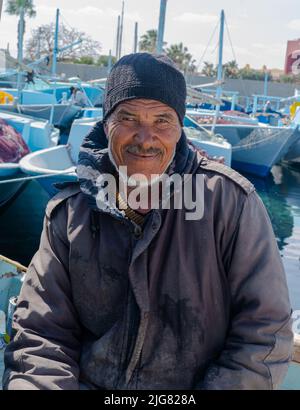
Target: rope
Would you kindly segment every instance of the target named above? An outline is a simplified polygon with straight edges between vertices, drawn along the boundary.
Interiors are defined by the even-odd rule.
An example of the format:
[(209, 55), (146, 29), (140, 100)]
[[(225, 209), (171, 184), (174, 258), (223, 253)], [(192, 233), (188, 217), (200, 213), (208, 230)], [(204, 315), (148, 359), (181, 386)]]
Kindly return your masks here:
[[(279, 136), (280, 135), (282, 131), (278, 131), (277, 133), (273, 133), (269, 136), (264, 138), (262, 138), (261, 137), (263, 136), (257, 136), (258, 132), (265, 131), (260, 129), (258, 130), (252, 131), (251, 134), (245, 139), (259, 138), (261, 138), (257, 140), (252, 142), (251, 141), (245, 144), (237, 145), (232, 147), (232, 151), (237, 151), (237, 150), (250, 148), (256, 145), (259, 145), (265, 142), (275, 138)], [(291, 134), (293, 131), (294, 130), (291, 130)], [(284, 130), (287, 131), (289, 130)]]
[[(228, 26), (226, 16), (225, 19), (225, 24), (227, 32), (227, 33), (231, 47), (231, 48), (233, 55), (234, 60), (237, 62), (237, 60), (233, 45)], [(238, 77), (238, 79), (240, 82), (242, 86), (244, 93), (245, 96), (247, 96), (247, 92), (245, 86), (245, 85), (241, 77)]]
[(62, 175), (66, 175), (73, 174), (75, 170), (71, 170), (73, 171), (63, 171), (49, 174), (45, 174), (36, 176), (25, 177), (21, 178), (17, 178), (8, 180), (4, 180), (0, 181), (0, 185), (2, 185), (10, 183), (23, 182), (41, 179), (45, 178), (49, 178)]
[(19, 263), (8, 258), (2, 255), (0, 255), (0, 261), (3, 261), (14, 266), (19, 270), (26, 273), (27, 271), (27, 267), (24, 266)]
[(125, 212), (126, 217), (128, 218), (137, 224), (137, 225), (142, 226), (145, 218), (141, 215), (136, 212), (128, 206), (127, 202), (122, 198), (119, 192), (118, 191), (117, 198), (117, 204), (118, 208)]
[(23, 104), (19, 104), (21, 105), (18, 105), (18, 108), (19, 106), (22, 113), (22, 110), (27, 110), (25, 111), (36, 113), (45, 111), (50, 109), (52, 106), (50, 105), (44, 108), (38, 109), (33, 109), (27, 108), (27, 107), (26, 105), (26, 109)]
[(210, 42), (211, 43), (214, 36), (219, 25), (219, 22), (218, 22), (212, 34), (204, 51), (201, 57), (197, 66), (198, 71), (199, 69), (199, 68), (202, 63), (209, 46), (210, 46)]

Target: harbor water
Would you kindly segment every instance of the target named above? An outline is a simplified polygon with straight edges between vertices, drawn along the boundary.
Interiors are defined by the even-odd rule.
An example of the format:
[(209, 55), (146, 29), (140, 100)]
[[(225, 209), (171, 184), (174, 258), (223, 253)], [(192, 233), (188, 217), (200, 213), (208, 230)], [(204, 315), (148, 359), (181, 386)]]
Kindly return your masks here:
[[(292, 306), (294, 310), (300, 310), (300, 170), (290, 168), (282, 165), (274, 166), (268, 178), (261, 179), (246, 175), (254, 184), (268, 211), (277, 240), (283, 263), (285, 267)], [(26, 185), (15, 200), (4, 209), (0, 210), (0, 253), (27, 266), (38, 248), (43, 222), (45, 208), (49, 198), (38, 182), (34, 181)]]

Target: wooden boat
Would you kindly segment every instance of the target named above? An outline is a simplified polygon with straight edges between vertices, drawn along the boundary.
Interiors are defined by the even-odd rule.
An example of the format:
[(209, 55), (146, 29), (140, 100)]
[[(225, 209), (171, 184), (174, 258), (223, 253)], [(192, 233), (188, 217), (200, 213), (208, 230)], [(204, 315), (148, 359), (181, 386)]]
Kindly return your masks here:
[(6, 320), (0, 323), (0, 370), (0, 389), (2, 385), (2, 376), (4, 369), (4, 364), (3, 359), (5, 344), (9, 342), (10, 325), (12, 317), (8, 314), (10, 309), (9, 308), (10, 302), (13, 298), (18, 296), (24, 279), (27, 268), (20, 264), (1, 255), (0, 256), (0, 308), (2, 320), (4, 318), (3, 312), (4, 312)]

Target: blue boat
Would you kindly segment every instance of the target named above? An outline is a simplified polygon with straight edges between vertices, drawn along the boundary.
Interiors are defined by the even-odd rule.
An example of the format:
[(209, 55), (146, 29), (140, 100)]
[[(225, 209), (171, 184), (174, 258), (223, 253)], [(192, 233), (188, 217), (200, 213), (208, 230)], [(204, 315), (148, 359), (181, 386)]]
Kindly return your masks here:
[[(18, 114), (0, 111), (0, 118), (10, 125), (23, 136), (22, 137), (31, 152), (35, 152), (47, 148), (56, 146), (59, 138), (59, 131), (51, 126), (50, 126), (49, 122)], [(0, 208), (7, 204), (18, 192), (24, 186), (25, 182), (21, 179), (25, 176), (21, 171), (19, 163), (5, 163), (0, 165)]]
[(293, 144), (300, 140), (299, 124), (300, 114), (290, 126), (271, 126), (266, 124), (236, 123), (236, 119), (230, 124), (217, 124), (213, 127), (213, 123), (207, 124), (203, 123), (202, 119), (205, 114), (197, 110), (187, 110), (188, 121), (185, 123), (190, 126), (195, 126), (199, 125), (208, 130), (214, 129), (214, 133), (223, 136), (232, 146), (232, 167), (240, 171), (264, 177), (268, 175), (273, 165), (279, 162), (286, 155)]

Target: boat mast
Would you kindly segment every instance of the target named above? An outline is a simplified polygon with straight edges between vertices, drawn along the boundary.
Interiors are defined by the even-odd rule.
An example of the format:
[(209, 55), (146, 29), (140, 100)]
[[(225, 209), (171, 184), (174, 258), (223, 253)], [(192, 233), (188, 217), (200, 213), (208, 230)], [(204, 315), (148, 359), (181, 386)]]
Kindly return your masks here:
[(21, 6), (20, 11), (20, 16), (18, 26), (18, 61), (19, 65), (18, 72), (17, 80), (18, 100), (20, 104), (21, 102), (22, 82), (22, 76), (21, 67), (23, 60), (23, 49), (24, 29), (24, 23), (25, 11), (24, 6)]
[(134, 40), (134, 47), (133, 52), (136, 53), (137, 53), (138, 47), (138, 22), (135, 22)]
[(112, 68), (112, 51), (110, 48), (109, 52), (108, 63), (108, 74), (109, 74)]
[(163, 44), (164, 36), (165, 22), (166, 12), (167, 0), (161, 0), (160, 7), (159, 24), (157, 38), (157, 49), (156, 47), (157, 54), (161, 54), (163, 51)]
[(120, 17), (121, 19), (120, 15), (118, 16), (117, 31), (116, 48), (116, 58), (118, 61), (119, 57), (119, 51), (120, 35)]
[[(224, 32), (225, 14), (223, 9), (221, 12), (220, 26), (219, 41), (219, 52), (218, 63), (217, 80), (219, 84), (218, 84), (216, 92), (216, 97), (217, 99), (221, 99), (222, 94), (223, 66), (223, 56), (224, 36)], [(220, 111), (220, 105), (219, 103), (216, 107), (216, 112), (214, 120), (214, 122), (212, 130), (214, 133), (215, 129), (215, 125), (216, 126)]]
[[(55, 102), (56, 98), (56, 94), (57, 70), (57, 65), (58, 45), (59, 25), (60, 10), (58, 8), (56, 11), (56, 18), (55, 35), (54, 44), (53, 57), (52, 72), (52, 76), (54, 79), (53, 93), (54, 99), (53, 99)], [(54, 102), (53, 102), (51, 109), (49, 122), (51, 126), (53, 125), (54, 111)]]
[(265, 73), (264, 80), (264, 96), (267, 97), (268, 93), (268, 71), (266, 65), (264, 71), (265, 71), (264, 75)]
[(60, 11), (58, 8), (56, 11), (56, 20), (55, 33), (54, 46), (53, 55), (52, 74), (53, 77), (56, 77), (57, 65), (58, 46), (59, 27), (59, 23)]
[(0, 0), (0, 22), (1, 20), (2, 10), (3, 4), (3, 0)]
[(119, 54), (118, 59), (120, 59), (122, 54), (122, 50), (123, 34), (124, 17), (124, 0), (122, 3), (121, 24), (120, 22), (120, 31), (119, 48)]

